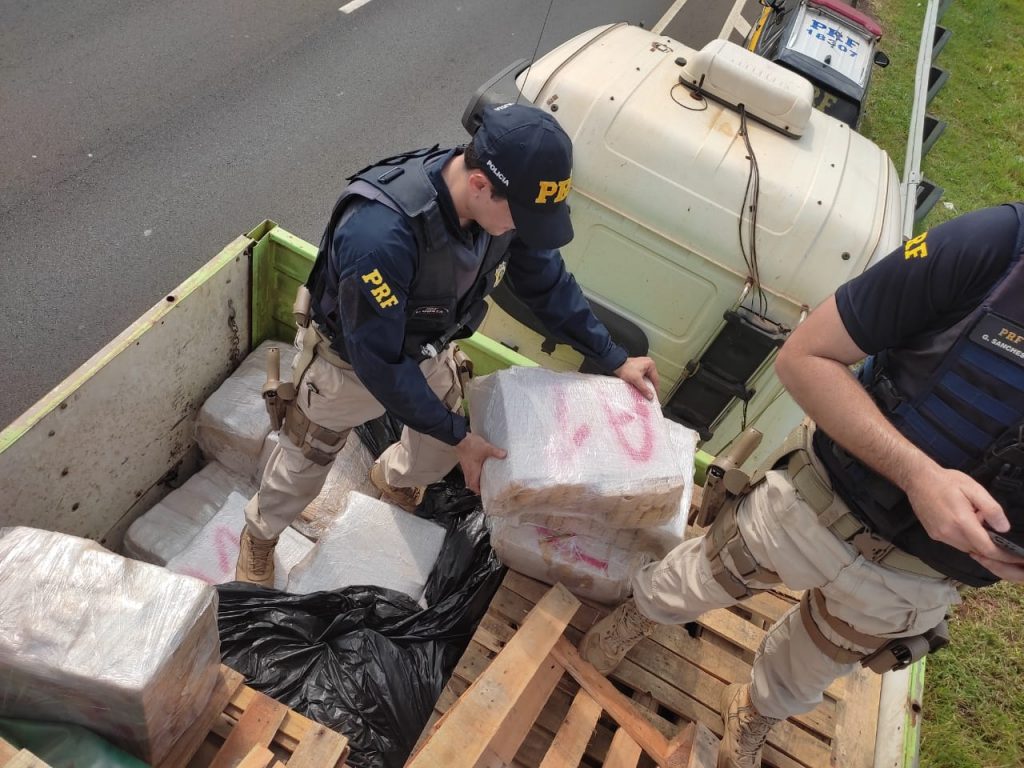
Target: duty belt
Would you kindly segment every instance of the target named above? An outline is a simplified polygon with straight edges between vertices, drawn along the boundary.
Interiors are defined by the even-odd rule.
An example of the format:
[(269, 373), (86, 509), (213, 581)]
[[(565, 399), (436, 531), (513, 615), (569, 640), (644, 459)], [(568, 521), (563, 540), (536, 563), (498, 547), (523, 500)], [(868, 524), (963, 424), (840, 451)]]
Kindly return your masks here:
[(316, 323), (311, 323), (303, 332), (303, 353), (309, 347), (311, 359), (314, 355), (323, 359), (334, 367), (351, 370), (352, 366), (335, 352), (331, 346), (331, 340)]
[[(287, 404), (281, 429), (302, 452), (306, 458), (322, 466), (332, 463), (335, 456), (343, 447), (349, 431), (339, 432), (329, 429), (310, 420), (308, 416), (302, 412), (294, 396)], [(333, 351), (330, 346), (330, 340), (313, 322), (302, 329), (302, 348), (293, 365), (293, 376), (296, 386), (300, 385), (306, 372), (315, 358), (320, 358), (335, 367), (351, 371), (352, 366)], [(310, 440), (314, 439), (323, 444), (325, 448), (314, 446)]]
[(840, 539), (851, 544), (868, 560), (895, 569), (933, 578), (944, 579), (949, 577), (932, 568), (918, 558), (898, 548), (890, 542), (876, 535), (853, 515), (842, 501), (836, 497), (829, 482), (824, 478), (808, 452), (814, 448), (809, 447), (795, 450), (789, 455), (786, 467), (794, 487), (809, 506), (817, 512), (821, 523)]

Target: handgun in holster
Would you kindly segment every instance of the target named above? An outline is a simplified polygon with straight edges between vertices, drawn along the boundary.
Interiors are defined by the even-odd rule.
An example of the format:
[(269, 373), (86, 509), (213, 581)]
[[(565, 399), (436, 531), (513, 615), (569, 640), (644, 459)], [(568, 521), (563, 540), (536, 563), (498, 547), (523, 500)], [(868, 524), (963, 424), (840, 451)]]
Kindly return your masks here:
[(862, 666), (880, 674), (905, 668), (929, 654), (939, 650), (950, 643), (947, 620), (943, 619), (937, 626), (917, 636), (892, 639), (861, 661)]
[(288, 404), (296, 399), (296, 388), (292, 382), (284, 382), (280, 380), (280, 350), (276, 347), (270, 347), (267, 354), (266, 367), (267, 380), (262, 389), (262, 394), (270, 419), (273, 431), (281, 430)]
[(468, 385), (474, 374), (473, 361), (463, 350), (456, 345), (453, 354), (453, 358), (460, 387), (464, 398), (468, 395)]
[(297, 326), (301, 328), (308, 328), (310, 323), (311, 301), (311, 294), (305, 285), (299, 285), (293, 305), (293, 316)]
[(757, 429), (750, 427), (743, 432), (728, 446), (720, 453), (708, 467), (699, 510), (691, 516), (690, 523), (702, 527), (710, 525), (715, 519), (728, 500), (742, 496), (748, 489), (751, 476), (740, 468), (761, 443), (762, 435)]

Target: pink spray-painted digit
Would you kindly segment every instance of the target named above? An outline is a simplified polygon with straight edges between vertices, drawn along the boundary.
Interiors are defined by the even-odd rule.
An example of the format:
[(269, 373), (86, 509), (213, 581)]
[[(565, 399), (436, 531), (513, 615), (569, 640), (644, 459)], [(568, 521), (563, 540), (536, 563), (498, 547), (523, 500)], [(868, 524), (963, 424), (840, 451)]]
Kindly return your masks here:
[(573, 454), (580, 451), (591, 435), (591, 427), (586, 424), (575, 425), (570, 423), (571, 413), (565, 389), (559, 389), (556, 396), (555, 405), (555, 414), (559, 428), (558, 435), (569, 435)]
[(234, 534), (227, 526), (223, 526), (216, 529), (214, 540), (214, 544), (218, 560), (219, 570), (221, 574), (233, 573), (233, 566), (234, 562), (237, 558), (238, 548), (238, 535)]
[(561, 533), (545, 527), (537, 527), (541, 545), (547, 545), (555, 552), (569, 560), (581, 563), (602, 573), (608, 573), (608, 561), (591, 556), (582, 550), (573, 534)]
[[(638, 463), (644, 463), (650, 460), (654, 449), (654, 433), (652, 416), (653, 412), (651, 404), (634, 388), (630, 386), (629, 390), (632, 400), (632, 410), (628, 411), (617, 410), (602, 397), (602, 405), (607, 419), (615, 434), (620, 445), (629, 457)], [(639, 442), (634, 442), (627, 433), (627, 427), (638, 425), (641, 433)]]

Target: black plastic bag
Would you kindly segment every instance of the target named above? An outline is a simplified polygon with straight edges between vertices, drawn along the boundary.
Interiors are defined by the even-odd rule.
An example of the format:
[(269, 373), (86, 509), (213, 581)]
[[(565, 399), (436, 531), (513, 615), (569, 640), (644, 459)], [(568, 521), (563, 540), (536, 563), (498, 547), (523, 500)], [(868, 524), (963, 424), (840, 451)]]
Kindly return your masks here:
[(376, 460), (393, 443), (399, 441), (404, 424), (400, 420), (389, 412), (382, 416), (367, 422), (355, 428), (355, 432), (372, 455)]
[(504, 570), (490, 546), (479, 497), (466, 490), (458, 468), (442, 482), (430, 486), (418, 514), (448, 527), (446, 537), (425, 589), (426, 610), (402, 593), (376, 587), (350, 587), (332, 592), (292, 595), (239, 583), (220, 585), (219, 623), (223, 662), (243, 674), (248, 684), (313, 719), (345, 734), (350, 740), (349, 766), (403, 766), (429, 717), (435, 703), (501, 582)]

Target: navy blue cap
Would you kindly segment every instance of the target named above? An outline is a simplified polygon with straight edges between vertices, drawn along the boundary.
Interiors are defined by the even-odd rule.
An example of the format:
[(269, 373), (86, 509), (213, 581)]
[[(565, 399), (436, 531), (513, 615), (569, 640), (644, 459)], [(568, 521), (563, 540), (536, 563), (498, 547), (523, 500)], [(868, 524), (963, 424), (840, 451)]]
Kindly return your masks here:
[(517, 233), (528, 246), (535, 248), (558, 248), (573, 240), (573, 231), (566, 199), (571, 188), (572, 154), (571, 140), (552, 115), (532, 105), (509, 103), (484, 109), (480, 126), (474, 136), (473, 142), (483, 170), (498, 191), (506, 196)]

